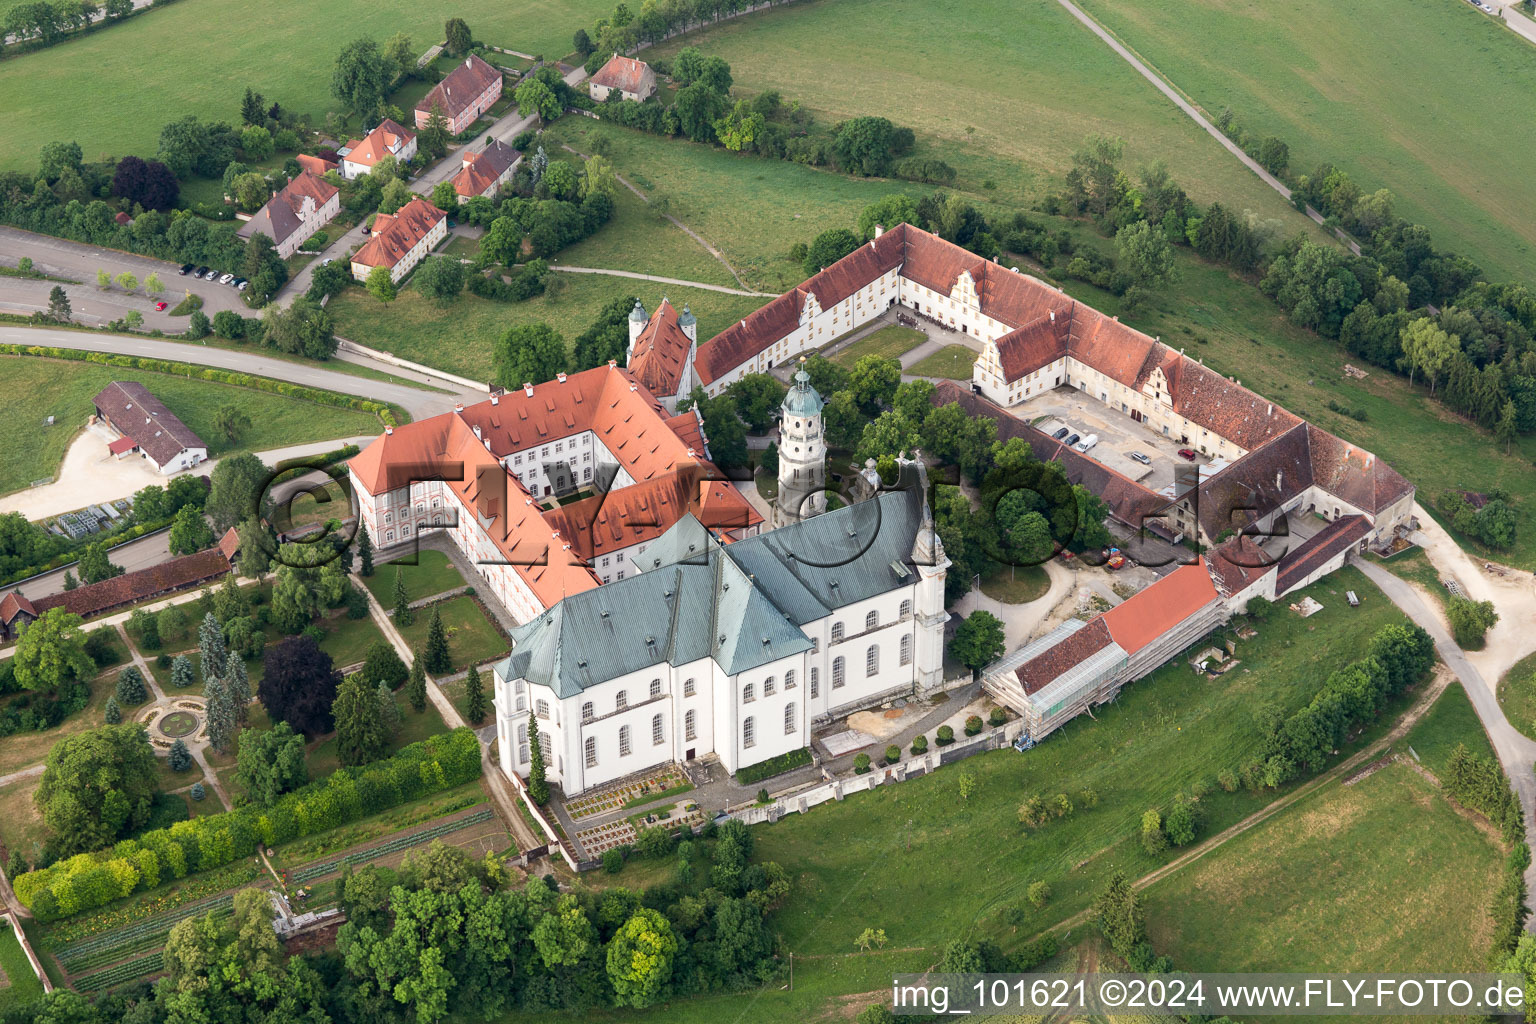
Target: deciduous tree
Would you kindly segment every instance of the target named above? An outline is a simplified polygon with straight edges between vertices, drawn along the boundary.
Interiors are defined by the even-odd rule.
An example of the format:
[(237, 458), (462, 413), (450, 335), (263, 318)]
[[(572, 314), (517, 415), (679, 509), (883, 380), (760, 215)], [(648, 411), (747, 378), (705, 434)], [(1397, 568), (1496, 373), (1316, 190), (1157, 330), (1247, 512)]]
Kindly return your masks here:
[(385, 91), (392, 77), (388, 61), (372, 38), (364, 37), (348, 43), (338, 56), (334, 65), (331, 90), (333, 96), (347, 106), (349, 110), (366, 122), (374, 119), (383, 103)]
[(536, 322), (514, 327), (508, 330), (497, 343), (493, 356), (493, 361), (497, 382), (509, 389), (519, 389), (525, 383), (536, 384), (554, 379), (555, 375), (566, 368), (566, 348), (563, 338), (546, 323)]
[(23, 629), (12, 658), (12, 665), (16, 682), (24, 689), (37, 691), (54, 689), (65, 682), (90, 679), (95, 673), (95, 664), (86, 650), (86, 637), (81, 627), (83, 619), (60, 606), (47, 610)]
[(246, 729), (240, 733), (237, 759), (236, 778), (254, 803), (269, 807), (281, 794), (300, 788), (309, 781), (305, 755), (304, 737), (295, 732), (287, 722), (279, 722), (268, 730)]
[(174, 555), (185, 555), (194, 553), (212, 545), (214, 538), (201, 510), (193, 506), (184, 506), (177, 512), (169, 534), (169, 548)]
[(60, 853), (65, 856), (101, 848), (148, 821), (151, 800), (157, 787), (156, 759), (145, 731), (135, 723), (106, 726), (65, 737), (51, 748), (34, 801), (55, 838)]
[(297, 731), (313, 736), (332, 731), (331, 709), (340, 679), (329, 655), (322, 651), (310, 636), (297, 636), (285, 639), (266, 655), (263, 674), (258, 689), (258, 695), (263, 705), (274, 720), (286, 721)]
[(1005, 637), (1002, 623), (995, 615), (984, 610), (973, 611), (958, 627), (950, 643), (950, 655), (975, 672), (1002, 655), (1005, 649)]

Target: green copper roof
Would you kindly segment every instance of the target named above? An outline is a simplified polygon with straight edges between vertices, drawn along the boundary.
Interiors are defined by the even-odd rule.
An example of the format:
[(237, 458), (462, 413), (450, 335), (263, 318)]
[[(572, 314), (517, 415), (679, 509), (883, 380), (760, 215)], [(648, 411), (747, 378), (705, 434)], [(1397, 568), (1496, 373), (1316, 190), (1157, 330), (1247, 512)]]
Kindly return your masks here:
[(810, 384), (809, 374), (802, 367), (795, 375), (793, 384), (787, 394), (782, 406), (783, 413), (787, 415), (807, 417), (820, 415), (824, 404), (822, 398)]

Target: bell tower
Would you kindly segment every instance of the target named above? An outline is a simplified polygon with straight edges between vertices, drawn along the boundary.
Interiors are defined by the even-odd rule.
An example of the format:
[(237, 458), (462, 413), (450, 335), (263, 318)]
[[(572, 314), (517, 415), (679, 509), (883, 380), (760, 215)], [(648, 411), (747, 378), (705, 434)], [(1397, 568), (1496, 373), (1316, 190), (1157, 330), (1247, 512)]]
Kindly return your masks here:
[(823, 400), (811, 385), (802, 355), (799, 369), (781, 407), (779, 457), (778, 494), (774, 507), (774, 527), (787, 525), (826, 511), (825, 484), (826, 451), (822, 420)]

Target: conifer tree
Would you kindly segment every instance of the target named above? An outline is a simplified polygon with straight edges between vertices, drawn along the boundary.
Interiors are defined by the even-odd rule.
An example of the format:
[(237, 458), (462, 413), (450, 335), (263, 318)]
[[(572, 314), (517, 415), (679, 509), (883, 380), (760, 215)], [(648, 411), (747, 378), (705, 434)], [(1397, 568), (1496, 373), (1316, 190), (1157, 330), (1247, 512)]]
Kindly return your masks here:
[(530, 770), (528, 788), (530, 797), (536, 804), (543, 805), (549, 800), (549, 789), (546, 777), (546, 768), (540, 743), (536, 715), (530, 710), (528, 732), (530, 747)]
[(343, 678), (333, 705), (339, 759), (344, 766), (358, 766), (381, 758), (387, 748), (388, 737), (383, 725), (380, 708), (375, 690), (369, 686), (361, 673), (352, 673)]
[(202, 674), (205, 686), (213, 679), (222, 679), (226, 673), (228, 657), (223, 630), (212, 612), (207, 612), (199, 626), (199, 644)]
[(393, 692), (386, 682), (380, 682), (377, 686), (376, 693), (380, 711), (380, 719), (390, 736), (396, 735), (402, 724), (402, 716)]
[(188, 747), (183, 739), (177, 739), (173, 744), (168, 754), (168, 764), (172, 771), (180, 773), (189, 770), (192, 764), (192, 758)]
[(122, 718), (120, 706), (115, 695), (110, 695), (104, 705), (104, 719), (107, 725), (115, 725), (121, 723)]
[(235, 656), (228, 659), (224, 681), (235, 715), (236, 722), (243, 727), (248, 717), (248, 707), (252, 696), (247, 669), (242, 658)]
[(148, 696), (143, 675), (136, 666), (130, 665), (121, 670), (116, 682), (115, 697), (120, 706), (134, 706), (144, 703)]
[(373, 543), (365, 525), (359, 528), (358, 549), (360, 564), (360, 574), (365, 577), (370, 577), (374, 574), (373, 551)]
[(481, 678), (476, 667), (472, 663), (468, 670), (465, 683), (466, 705), (466, 717), (471, 724), (478, 725), (484, 720), (486, 712), (486, 700)]
[(73, 571), (67, 571), (64, 580), (64, 590), (67, 592), (78, 588), (79, 583), (74, 575)]
[(183, 654), (176, 656), (171, 665), (171, 684), (173, 688), (182, 689), (192, 686), (195, 681), (196, 673), (189, 657)]
[(406, 695), (414, 711), (420, 713), (425, 710), (427, 699), (425, 673), (422, 656), (414, 656), (406, 688)]
[(236, 728), (236, 713), (228, 691), (222, 679), (213, 676), (205, 682), (204, 692), (208, 741), (219, 753), (227, 753), (232, 749)]
[(403, 577), (397, 565), (395, 569), (395, 576), (393, 588), (394, 614), (394, 620), (397, 627), (402, 628), (410, 626), (414, 621), (414, 617), (410, 607), (410, 600)]
[(451, 661), (446, 633), (438, 607), (434, 605), (429, 626), (424, 655), (427, 671), (437, 674), (449, 671), (451, 667)]

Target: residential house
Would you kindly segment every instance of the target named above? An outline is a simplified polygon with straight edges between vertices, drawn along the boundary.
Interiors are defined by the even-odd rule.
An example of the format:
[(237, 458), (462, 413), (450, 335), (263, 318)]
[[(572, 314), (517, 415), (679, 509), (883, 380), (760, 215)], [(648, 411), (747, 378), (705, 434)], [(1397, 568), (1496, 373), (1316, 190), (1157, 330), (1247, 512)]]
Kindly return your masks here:
[(589, 81), (589, 95), (599, 102), (606, 100), (611, 92), (618, 92), (623, 100), (641, 101), (654, 94), (657, 88), (655, 74), (648, 64), (642, 61), (615, 53)]
[(522, 157), (516, 150), (499, 140), (492, 140), (482, 151), (464, 155), (462, 162), (462, 169), (451, 179), (461, 204), (476, 196), (494, 198), (501, 185), (511, 180), (515, 170)]
[(341, 161), (341, 172), (344, 178), (350, 180), (371, 172), (374, 166), (386, 156), (394, 156), (400, 165), (409, 162), (417, 153), (417, 134), (389, 119), (385, 119), (363, 138), (350, 141), (338, 151)]
[(278, 256), (285, 259), (297, 252), (302, 244), (339, 213), (339, 189), (312, 172), (305, 170), (276, 194), (248, 221), (235, 231), (238, 238), (248, 239), (259, 232), (272, 239)]
[(351, 256), (351, 269), (356, 280), (365, 281), (374, 266), (389, 267), (391, 280), (398, 283), (435, 247), (446, 237), (447, 214), (417, 196), (393, 215), (378, 214), (372, 226), (370, 239)]
[(295, 159), (303, 170), (322, 176), (332, 170), (339, 170), (340, 162), (315, 155), (301, 153), (296, 155)]
[(419, 129), (424, 128), (434, 108), (438, 108), (447, 122), (450, 136), (456, 136), (468, 130), (480, 116), (500, 99), (503, 83), (502, 72), (477, 56), (470, 55), (465, 61), (442, 79), (414, 108), (415, 125)]

